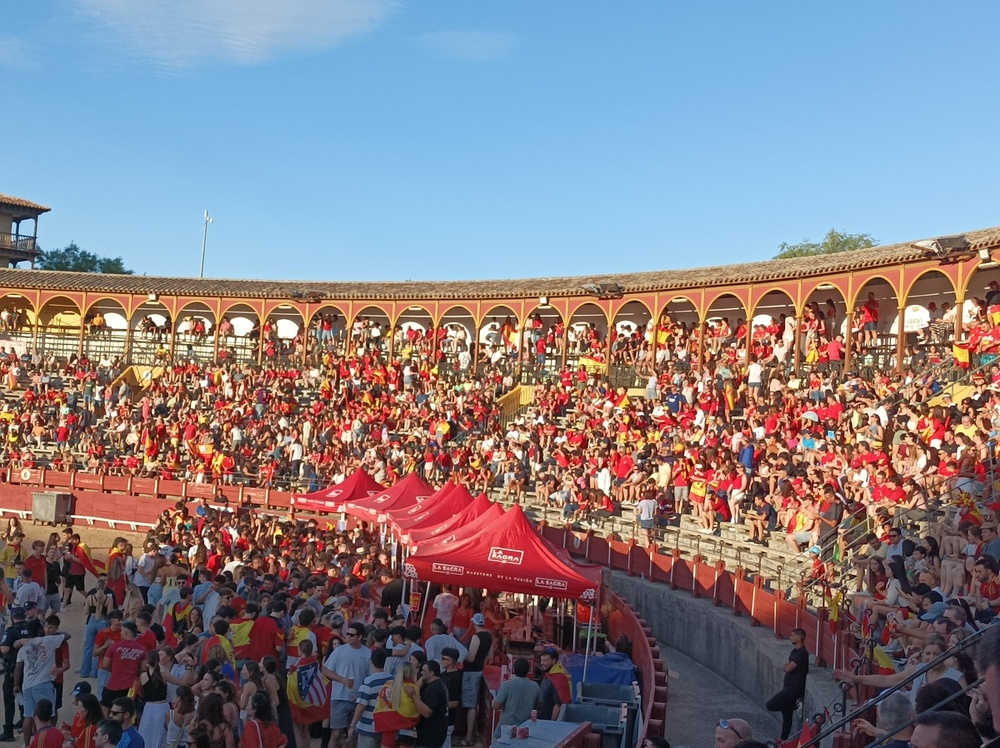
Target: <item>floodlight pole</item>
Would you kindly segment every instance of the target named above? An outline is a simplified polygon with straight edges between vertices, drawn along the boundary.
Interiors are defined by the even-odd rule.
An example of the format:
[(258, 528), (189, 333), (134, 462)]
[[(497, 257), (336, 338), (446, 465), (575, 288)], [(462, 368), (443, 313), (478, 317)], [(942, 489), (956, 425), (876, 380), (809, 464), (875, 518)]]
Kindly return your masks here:
[(204, 270), (206, 254), (207, 240), (207, 233), (209, 224), (215, 221), (211, 218), (207, 209), (204, 212), (204, 221), (203, 238), (201, 254), (201, 258), (199, 274), (199, 278), (204, 278)]

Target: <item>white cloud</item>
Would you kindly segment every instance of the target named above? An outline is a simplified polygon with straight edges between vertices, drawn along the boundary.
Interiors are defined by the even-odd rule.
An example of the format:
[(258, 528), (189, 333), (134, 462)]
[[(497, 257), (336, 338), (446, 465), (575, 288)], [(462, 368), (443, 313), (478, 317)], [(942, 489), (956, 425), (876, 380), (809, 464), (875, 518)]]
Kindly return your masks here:
[(26, 41), (13, 36), (0, 34), (0, 68), (28, 69), (35, 66), (35, 62), (31, 47)]
[(496, 32), (470, 31), (442, 31), (422, 34), (416, 38), (421, 47), (435, 55), (471, 60), (493, 60), (506, 57), (515, 46), (516, 40), (512, 35)]
[(389, 14), (393, 6), (392, 0), (143, 0), (76, 0), (79, 11), (94, 22), (98, 40), (118, 51), (149, 60), (166, 69), (182, 70), (213, 62), (253, 65), (286, 52), (326, 48), (348, 37), (368, 32)]

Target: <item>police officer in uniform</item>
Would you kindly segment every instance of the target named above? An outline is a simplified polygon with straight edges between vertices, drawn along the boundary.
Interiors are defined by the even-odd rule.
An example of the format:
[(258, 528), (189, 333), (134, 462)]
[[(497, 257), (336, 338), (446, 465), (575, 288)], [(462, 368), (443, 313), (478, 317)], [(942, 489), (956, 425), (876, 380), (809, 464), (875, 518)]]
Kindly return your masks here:
[(3, 731), (0, 735), (0, 742), (11, 742), (15, 740), (13, 732), (16, 701), (14, 692), (17, 649), (14, 644), (18, 640), (34, 638), (43, 635), (43, 625), (37, 618), (27, 621), (25, 608), (15, 607), (11, 611), (12, 622), (0, 638), (0, 655), (2, 659), (4, 675), (3, 686), (4, 722)]

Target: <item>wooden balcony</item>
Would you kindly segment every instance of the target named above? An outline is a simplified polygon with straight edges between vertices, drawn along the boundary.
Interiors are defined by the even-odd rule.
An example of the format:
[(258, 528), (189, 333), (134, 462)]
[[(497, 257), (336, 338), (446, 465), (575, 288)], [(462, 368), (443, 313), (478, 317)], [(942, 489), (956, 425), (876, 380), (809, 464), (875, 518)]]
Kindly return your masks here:
[(20, 262), (29, 261), (33, 265), (38, 253), (35, 237), (5, 232), (0, 232), (0, 261), (4, 266)]

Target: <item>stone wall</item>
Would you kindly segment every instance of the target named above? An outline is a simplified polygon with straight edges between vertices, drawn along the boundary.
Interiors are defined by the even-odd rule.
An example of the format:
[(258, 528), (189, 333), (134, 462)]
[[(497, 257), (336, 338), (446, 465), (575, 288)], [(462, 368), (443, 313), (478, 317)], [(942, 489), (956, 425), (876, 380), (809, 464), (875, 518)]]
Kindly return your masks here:
[[(666, 585), (627, 575), (622, 572), (605, 572), (605, 584), (639, 610), (659, 642), (683, 652), (696, 662), (716, 673), (763, 707), (769, 698), (781, 688), (784, 666), (791, 648), (787, 641), (776, 638), (771, 630), (752, 626), (746, 618), (734, 616), (730, 608), (713, 606), (710, 600), (693, 598), (688, 592), (672, 590)], [(838, 703), (840, 690), (832, 680), (830, 668), (818, 669), (811, 663), (805, 703), (806, 713), (812, 715)]]

